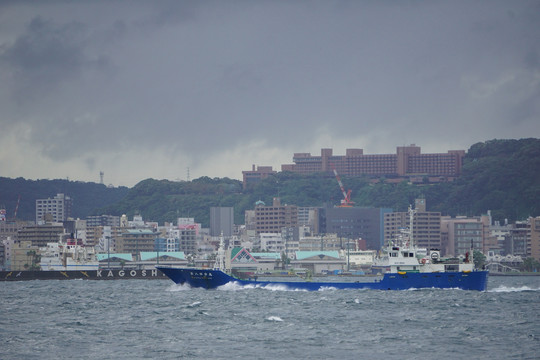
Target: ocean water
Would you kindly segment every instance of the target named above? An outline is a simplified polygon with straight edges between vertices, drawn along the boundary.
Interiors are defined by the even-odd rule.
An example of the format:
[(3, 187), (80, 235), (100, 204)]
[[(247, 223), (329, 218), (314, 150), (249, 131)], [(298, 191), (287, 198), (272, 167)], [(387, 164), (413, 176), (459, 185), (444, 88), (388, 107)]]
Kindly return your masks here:
[(266, 289), (229, 286), (216, 290), (192, 289), (174, 284), (168, 280), (124, 280), (112, 281), (58, 280), (15, 282), (0, 282), (0, 359), (319, 359), (466, 359), (540, 359), (540, 277), (490, 277), (487, 292), (430, 289), (399, 291), (352, 290), (328, 290), (315, 292), (289, 291), (278, 288)]

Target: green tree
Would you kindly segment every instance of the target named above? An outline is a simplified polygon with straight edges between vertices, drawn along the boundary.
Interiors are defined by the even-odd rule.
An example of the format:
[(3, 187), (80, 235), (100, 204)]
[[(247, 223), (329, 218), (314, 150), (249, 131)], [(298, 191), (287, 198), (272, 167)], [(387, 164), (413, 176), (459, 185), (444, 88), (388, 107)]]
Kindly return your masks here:
[(473, 253), (474, 260), (474, 264), (477, 269), (481, 269), (484, 268), (486, 259), (486, 257), (482, 252), (478, 250), (474, 250)]
[(529, 257), (524, 260), (522, 265), (522, 269), (527, 272), (533, 272), (538, 271), (538, 270), (540, 267), (540, 262), (538, 262), (535, 258), (531, 257)]

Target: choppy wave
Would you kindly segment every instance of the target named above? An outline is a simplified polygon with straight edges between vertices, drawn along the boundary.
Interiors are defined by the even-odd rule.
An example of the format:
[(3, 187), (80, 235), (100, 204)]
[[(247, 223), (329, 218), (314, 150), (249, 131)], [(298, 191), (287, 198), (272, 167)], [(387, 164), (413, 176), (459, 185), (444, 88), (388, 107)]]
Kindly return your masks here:
[(172, 292), (181, 291), (191, 290), (192, 289), (191, 286), (186, 283), (184, 284), (171, 284), (167, 290)]
[(235, 291), (255, 289), (263, 289), (271, 291), (306, 291), (308, 290), (291, 288), (281, 284), (253, 284), (243, 285), (237, 282), (230, 282), (219, 287), (218, 286), (218, 290), (227, 291)]
[(488, 290), (488, 292), (499, 293), (521, 292), (529, 292), (540, 291), (540, 288), (532, 288), (527, 286), (515, 287), (510, 287), (502, 285), (498, 287), (493, 289)]
[(283, 322), (283, 319), (278, 316), (270, 316), (265, 320), (270, 321), (279, 322)]
[(262, 360), (307, 358), (318, 359), (339, 359), (358, 358), (394, 360), (406, 358), (423, 358), (435, 343), (438, 358), (478, 358), (505, 359), (538, 358), (540, 307), (538, 300), (540, 277), (498, 277), (493, 279), (488, 292), (420, 289), (416, 291), (383, 291), (361, 290), (316, 292), (292, 290), (281, 286), (229, 284), (216, 291), (174, 284), (165, 280), (71, 281), (45, 281), (7, 282), (0, 284), (0, 298), (4, 301), (0, 311), (1, 359), (83, 359), (112, 358), (121, 360), (138, 358), (161, 359), (221, 359), (238, 357), (247, 352)]

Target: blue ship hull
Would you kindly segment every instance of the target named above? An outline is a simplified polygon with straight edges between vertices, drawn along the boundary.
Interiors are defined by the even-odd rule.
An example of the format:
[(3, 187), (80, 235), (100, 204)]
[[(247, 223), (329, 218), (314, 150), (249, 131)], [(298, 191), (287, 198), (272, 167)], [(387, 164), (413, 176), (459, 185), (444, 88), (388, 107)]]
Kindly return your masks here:
[(213, 289), (229, 283), (235, 283), (241, 286), (254, 286), (258, 287), (275, 286), (282, 286), (288, 289), (315, 291), (323, 289), (364, 289), (387, 290), (399, 290), (429, 288), (438, 288), (445, 289), (456, 288), (466, 290), (486, 291), (487, 287), (488, 271), (458, 272), (414, 273), (385, 273), (382, 279), (371, 282), (322, 282), (300, 281), (268, 281), (246, 280), (237, 279), (219, 270), (196, 269), (190, 268), (156, 267), (177, 284), (187, 284), (192, 287), (209, 289)]

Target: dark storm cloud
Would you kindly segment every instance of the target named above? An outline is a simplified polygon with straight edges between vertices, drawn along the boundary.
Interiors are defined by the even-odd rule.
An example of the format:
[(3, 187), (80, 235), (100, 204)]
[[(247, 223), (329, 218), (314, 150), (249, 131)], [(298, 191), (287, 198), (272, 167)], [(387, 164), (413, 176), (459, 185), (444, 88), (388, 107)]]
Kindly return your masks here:
[(98, 68), (106, 66), (107, 59), (103, 58), (92, 59), (87, 57), (84, 50), (87, 43), (86, 26), (78, 22), (71, 22), (59, 25), (55, 24), (40, 17), (36, 17), (29, 22), (26, 32), (16, 39), (12, 46), (4, 46), (0, 59), (11, 73), (13, 81), (15, 100), (19, 102), (30, 99), (34, 100), (32, 95), (36, 93), (41, 94), (55, 89), (62, 82), (80, 74), (84, 68)]
[(89, 168), (100, 166), (105, 156), (127, 157), (135, 153), (155, 153), (171, 161), (180, 158), (189, 165), (201, 161), (209, 168), (220, 168), (209, 161), (228, 152), (241, 154), (234, 162), (242, 164), (276, 159), (270, 165), (290, 162), (293, 152), (318, 152), (321, 147), (334, 147), (337, 154), (347, 147), (364, 148), (366, 153), (393, 152), (398, 145), (417, 142), (425, 151), (440, 152), (467, 147), (473, 143), (494, 138), (538, 136), (538, 96), (540, 92), (540, 9), (538, 1), (409, 1), (405, 2), (333, 1), (290, 2), (286, 1), (158, 1), (154, 2), (138, 1), (55, 1), (51, 2), (9, 2), (0, 11), (0, 55), (0, 105), (3, 110), (0, 123), (25, 136), (26, 141), (50, 159), (65, 161), (82, 157)]

